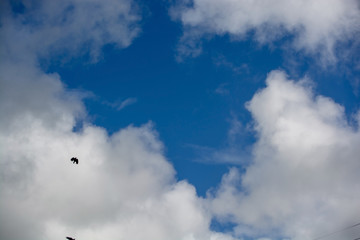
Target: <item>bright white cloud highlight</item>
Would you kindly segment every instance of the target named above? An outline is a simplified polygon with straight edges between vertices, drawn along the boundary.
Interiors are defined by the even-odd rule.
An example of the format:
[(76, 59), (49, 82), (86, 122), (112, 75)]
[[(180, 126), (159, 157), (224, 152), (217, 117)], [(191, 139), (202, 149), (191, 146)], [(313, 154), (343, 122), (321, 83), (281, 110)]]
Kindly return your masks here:
[[(360, 196), (360, 174), (359, 148), (360, 144), (359, 121), (356, 126), (349, 125), (344, 112), (344, 108), (330, 99), (322, 96), (314, 96), (307, 79), (296, 82), (289, 80), (283, 71), (273, 71), (268, 75), (265, 88), (255, 94), (252, 100), (248, 102), (247, 107), (253, 116), (258, 137), (253, 152), (253, 163), (248, 167), (243, 175), (235, 168), (231, 169), (223, 178), (221, 185), (213, 195), (209, 195), (213, 212), (220, 221), (231, 221), (237, 224), (234, 230), (236, 234), (263, 237), (281, 236), (299, 240), (312, 239), (323, 234), (332, 232), (340, 228), (354, 224), (359, 218), (360, 206), (359, 202)], [(343, 235), (333, 239), (344, 239)], [(346, 237), (357, 237), (356, 234)], [(355, 233), (359, 234), (360, 228)]]
[(180, 53), (185, 54), (199, 54), (197, 40), (205, 34), (216, 34), (220, 35), (229, 34), (236, 39), (244, 39), (253, 31), (255, 39), (261, 43), (270, 43), (284, 37), (293, 36), (292, 46), (298, 50), (305, 50), (305, 52), (312, 54), (322, 54), (325, 61), (330, 61), (334, 60), (334, 48), (337, 43), (344, 40), (353, 39), (355, 33), (359, 33), (360, 15), (359, 2), (355, 0), (342, 1), (344, 0), (276, 0), (272, 1), (260, 0), (249, 1), (247, 0), (194, 0), (185, 4), (180, 4), (171, 11), (172, 16), (182, 22), (185, 28), (185, 33), (183, 39), (183, 44), (180, 49)]

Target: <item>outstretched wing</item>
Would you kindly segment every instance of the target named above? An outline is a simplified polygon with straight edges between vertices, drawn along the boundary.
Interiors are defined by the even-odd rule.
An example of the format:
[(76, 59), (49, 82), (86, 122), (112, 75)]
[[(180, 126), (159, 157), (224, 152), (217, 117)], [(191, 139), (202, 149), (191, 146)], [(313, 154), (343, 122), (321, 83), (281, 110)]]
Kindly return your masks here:
[(70, 237), (66, 237), (66, 239), (71, 240), (75, 240), (75, 239)]

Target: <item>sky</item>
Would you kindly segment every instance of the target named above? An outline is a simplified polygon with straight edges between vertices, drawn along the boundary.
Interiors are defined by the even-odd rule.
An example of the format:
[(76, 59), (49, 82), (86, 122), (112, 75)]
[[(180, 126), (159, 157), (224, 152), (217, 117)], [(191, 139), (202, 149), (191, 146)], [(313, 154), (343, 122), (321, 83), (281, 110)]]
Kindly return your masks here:
[[(360, 227), (356, 226), (341, 232), (337, 231), (360, 222), (360, 40), (360, 2), (356, 0), (221, 0), (50, 0), (2, 0), (0, 7), (0, 240), (34, 240), (63, 239), (67, 236), (91, 240), (311, 240), (336, 232), (321, 239), (350, 240), (360, 237)], [(80, 159), (77, 166), (70, 162), (72, 156)]]

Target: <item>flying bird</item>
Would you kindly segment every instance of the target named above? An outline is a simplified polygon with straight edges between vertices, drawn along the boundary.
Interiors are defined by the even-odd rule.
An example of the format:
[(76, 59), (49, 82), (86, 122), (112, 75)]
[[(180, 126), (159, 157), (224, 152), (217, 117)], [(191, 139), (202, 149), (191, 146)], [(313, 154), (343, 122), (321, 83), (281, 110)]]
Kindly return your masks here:
[(66, 238), (66, 239), (71, 240), (75, 240), (75, 238), (67, 237)]
[(73, 163), (74, 165), (74, 163), (78, 164), (78, 162), (79, 162), (77, 158), (73, 157), (72, 156), (71, 160)]

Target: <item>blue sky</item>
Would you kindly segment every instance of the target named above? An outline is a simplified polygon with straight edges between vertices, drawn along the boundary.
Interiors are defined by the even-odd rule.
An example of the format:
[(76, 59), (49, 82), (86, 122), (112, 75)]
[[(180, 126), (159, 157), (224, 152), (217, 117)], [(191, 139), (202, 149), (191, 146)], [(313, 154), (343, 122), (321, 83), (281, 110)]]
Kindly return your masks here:
[[(0, 220), (0, 237), (6, 239), (61, 239), (68, 234), (80, 239), (145, 239), (281, 239), (308, 240), (358, 222), (358, 193), (360, 163), (359, 159), (360, 57), (359, 31), (360, 9), (357, 1), (293, 1), (218, 1), (214, 0), (170, 1), (113, 0), (103, 1), (18, 1), (1, 2), (1, 122), (1, 145), (5, 147), (1, 154), (1, 197), (0, 214), (11, 221)], [(67, 161), (74, 155), (80, 159), (79, 166), (70, 166)], [(24, 230), (20, 234), (10, 226), (17, 221)], [(360, 233), (358, 229), (347, 234), (355, 239)], [(338, 220), (329, 223), (329, 218)]]

